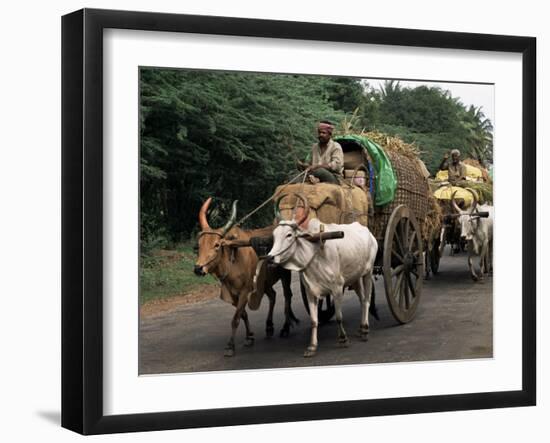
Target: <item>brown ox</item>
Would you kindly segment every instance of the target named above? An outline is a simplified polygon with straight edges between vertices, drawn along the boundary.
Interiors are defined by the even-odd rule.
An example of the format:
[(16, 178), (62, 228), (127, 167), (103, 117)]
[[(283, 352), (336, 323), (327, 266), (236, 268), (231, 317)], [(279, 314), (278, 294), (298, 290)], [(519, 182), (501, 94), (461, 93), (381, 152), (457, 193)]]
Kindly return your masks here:
[[(238, 242), (249, 243), (251, 238), (271, 236), (274, 227), (270, 226), (265, 228), (246, 231), (234, 226), (237, 212), (236, 200), (233, 204), (231, 217), (224, 227), (219, 229), (213, 229), (209, 226), (206, 215), (212, 199), (210, 198), (204, 202), (199, 213), (199, 221), (201, 230), (198, 241), (198, 256), (194, 270), (195, 274), (203, 276), (209, 273), (215, 275), (221, 283), (221, 299), (235, 306), (236, 310), (231, 322), (232, 333), (225, 349), (224, 356), (233, 356), (235, 352), (235, 335), (241, 319), (245, 322), (246, 334), (245, 346), (251, 346), (254, 342), (254, 335), (250, 328), (248, 317), (245, 307), (254, 292), (253, 280), (258, 262), (258, 258), (252, 247), (234, 247)], [(273, 334), (273, 313), (276, 293), (272, 286), (280, 279), (283, 287), (285, 302), (285, 322), (281, 333), (281, 337), (288, 336), (292, 322), (298, 322), (291, 308), (291, 302), (292, 294), (290, 286), (291, 276), (289, 271), (279, 267), (269, 268), (266, 276), (265, 291), (269, 299), (269, 309), (266, 324), (266, 335), (270, 338)]]

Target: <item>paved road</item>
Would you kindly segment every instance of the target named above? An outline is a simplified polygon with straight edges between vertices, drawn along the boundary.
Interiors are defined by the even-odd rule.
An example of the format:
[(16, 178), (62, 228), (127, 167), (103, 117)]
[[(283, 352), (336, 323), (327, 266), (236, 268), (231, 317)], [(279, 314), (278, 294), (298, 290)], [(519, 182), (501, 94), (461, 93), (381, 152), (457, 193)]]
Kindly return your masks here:
[(380, 320), (370, 319), (371, 329), (368, 343), (352, 337), (359, 325), (360, 307), (355, 293), (346, 294), (343, 306), (344, 324), (352, 340), (350, 348), (339, 348), (336, 339), (336, 324), (333, 320), (319, 328), (319, 351), (313, 359), (305, 359), (302, 354), (309, 341), (309, 319), (302, 303), (297, 275), (293, 275), (293, 308), (301, 323), (293, 328), (288, 338), (279, 338), (278, 333), (284, 320), (282, 291), (278, 288), (278, 298), (274, 317), (276, 336), (270, 339), (265, 338), (265, 320), (268, 302), (265, 298), (259, 311), (250, 314), (252, 328), (256, 336), (256, 344), (250, 348), (244, 347), (244, 325), (240, 327), (236, 345), (236, 355), (231, 358), (223, 357), (223, 350), (230, 333), (230, 322), (234, 308), (218, 299), (214, 299), (177, 307), (170, 312), (140, 319), (140, 374), (178, 373), (187, 372), (328, 365), (482, 358), (492, 357), (492, 322), (493, 316), (492, 279), (488, 278), (482, 283), (474, 283), (469, 276), (465, 255), (451, 256), (445, 255), (440, 262), (440, 274), (425, 283), (421, 301), (415, 319), (406, 325), (398, 325), (392, 316), (386, 303), (382, 277), (376, 282), (377, 302)]

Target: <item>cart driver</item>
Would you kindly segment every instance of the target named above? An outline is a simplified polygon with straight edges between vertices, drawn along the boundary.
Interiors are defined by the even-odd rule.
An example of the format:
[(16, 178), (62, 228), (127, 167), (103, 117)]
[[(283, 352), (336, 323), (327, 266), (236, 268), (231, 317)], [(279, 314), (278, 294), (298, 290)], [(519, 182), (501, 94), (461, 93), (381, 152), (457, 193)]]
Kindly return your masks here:
[(441, 163), (439, 167), (440, 170), (448, 170), (448, 179), (451, 184), (457, 181), (466, 179), (466, 168), (463, 162), (460, 161), (460, 151), (457, 149), (453, 149), (451, 152), (451, 161), (449, 164), (449, 155), (445, 154)]
[(343, 177), (344, 159), (342, 147), (332, 139), (332, 133), (335, 127), (330, 121), (324, 120), (319, 122), (317, 130), (319, 142), (312, 146), (311, 157), (311, 165), (299, 162), (298, 166), (302, 169), (307, 168), (309, 173), (309, 179), (311, 183), (325, 182), (339, 184), (339, 179)]

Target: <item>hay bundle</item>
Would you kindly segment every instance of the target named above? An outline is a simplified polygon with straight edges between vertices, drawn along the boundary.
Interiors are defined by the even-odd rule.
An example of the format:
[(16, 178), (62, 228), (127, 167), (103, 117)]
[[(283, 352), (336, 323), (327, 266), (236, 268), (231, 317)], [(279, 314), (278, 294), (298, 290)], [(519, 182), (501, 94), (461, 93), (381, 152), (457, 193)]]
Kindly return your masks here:
[(360, 134), (369, 138), (382, 147), (386, 153), (395, 153), (401, 156), (403, 156), (412, 161), (415, 167), (422, 176), (427, 178), (431, 175), (421, 159), (421, 152), (415, 144), (406, 143), (400, 138), (396, 136), (392, 136), (376, 131), (370, 131)]
[(467, 165), (473, 166), (477, 168), (481, 171), (483, 180), (486, 182), (490, 182), (492, 180), (491, 179), (488, 173), (488, 170), (483, 166), (481, 164), (478, 160), (470, 158), (468, 158), (463, 160), (463, 163)]
[(442, 227), (443, 211), (441, 206), (436, 198), (431, 194), (428, 199), (429, 208), (425, 219), (421, 226), (421, 230), (423, 241), (425, 242), (425, 246), (429, 242), (438, 237)]
[(480, 204), (493, 204), (493, 187), (491, 183), (481, 182), (463, 181), (459, 181), (454, 185), (464, 188), (468, 187), (476, 191), (478, 195)]
[[(412, 160), (416, 168), (424, 178), (428, 178), (430, 173), (421, 159), (421, 152), (417, 146), (413, 143), (407, 143), (397, 136), (392, 136), (375, 130), (371, 131), (354, 131), (352, 128), (357, 118), (357, 109), (349, 120), (344, 119), (341, 123), (336, 135), (354, 135), (367, 137), (383, 148), (386, 153), (391, 152), (398, 154)], [(349, 161), (350, 165), (349, 169), (354, 169), (360, 161), (359, 159), (352, 163), (351, 156)]]
[(378, 131), (361, 132), (361, 135), (368, 137), (383, 148), (387, 152), (394, 152), (414, 160), (418, 159), (420, 157), (421, 153), (416, 145), (407, 143), (398, 137), (385, 134)]
[(485, 169), (484, 168), (478, 160), (471, 158), (467, 158), (463, 160), (463, 164), (464, 163), (468, 165), (473, 166), (481, 170), (481, 169)]

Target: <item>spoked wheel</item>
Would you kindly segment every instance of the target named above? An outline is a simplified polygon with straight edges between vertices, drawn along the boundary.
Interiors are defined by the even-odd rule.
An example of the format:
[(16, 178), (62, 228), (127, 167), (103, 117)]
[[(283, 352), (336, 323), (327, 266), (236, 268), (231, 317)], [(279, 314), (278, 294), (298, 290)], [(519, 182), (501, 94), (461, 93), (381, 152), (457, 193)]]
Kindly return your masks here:
[(386, 230), (384, 242), (383, 265), (384, 282), (387, 301), (394, 318), (401, 323), (406, 323), (412, 320), (417, 309), (421, 294), (424, 274), (423, 246), (419, 226), (414, 215), (406, 205), (399, 205), (391, 215)]
[[(320, 324), (326, 323), (331, 320), (335, 313), (335, 307), (332, 299), (330, 295), (321, 298), (318, 304), (318, 320)], [(300, 280), (300, 286), (302, 298), (305, 308), (308, 314), (310, 314), (309, 305), (305, 288), (302, 282)]]

